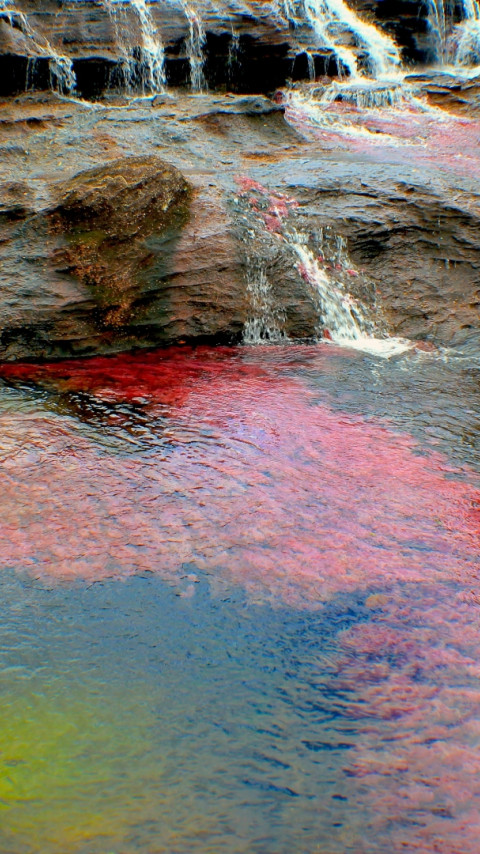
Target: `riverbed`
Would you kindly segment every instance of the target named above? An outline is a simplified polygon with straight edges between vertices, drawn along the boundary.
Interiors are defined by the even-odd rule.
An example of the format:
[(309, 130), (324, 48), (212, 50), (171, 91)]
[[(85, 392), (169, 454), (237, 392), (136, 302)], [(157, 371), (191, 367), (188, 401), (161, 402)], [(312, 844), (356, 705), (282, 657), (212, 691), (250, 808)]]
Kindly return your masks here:
[(325, 344), (176, 348), (133, 355), (6, 367), (1, 391), (2, 453), (2, 620), (1, 850), (41, 852), (299, 852), (476, 851), (479, 827), (472, 806), (478, 794), (479, 720), (478, 663), (478, 541), (479, 535), (478, 360), (460, 352), (407, 353), (387, 359)]

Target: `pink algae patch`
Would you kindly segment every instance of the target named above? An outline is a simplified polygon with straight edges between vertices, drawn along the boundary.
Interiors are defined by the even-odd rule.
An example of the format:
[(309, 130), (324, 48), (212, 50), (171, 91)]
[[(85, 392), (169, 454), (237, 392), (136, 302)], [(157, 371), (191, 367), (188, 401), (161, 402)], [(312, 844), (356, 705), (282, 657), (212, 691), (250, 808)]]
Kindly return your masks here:
[(326, 150), (344, 149), (371, 155), (378, 161), (426, 164), (444, 168), (464, 176), (466, 172), (480, 177), (480, 159), (478, 155), (478, 142), (480, 127), (478, 119), (458, 116), (439, 109), (429, 108), (427, 102), (406, 102), (398, 106), (377, 108), (360, 107), (344, 102), (333, 102), (327, 106), (318, 103), (313, 115), (307, 100), (306, 105), (292, 97), (286, 99), (286, 117), (301, 133), (316, 140), (320, 147)]
[(397, 588), (371, 622), (355, 626), (340, 635), (341, 654), (336, 660), (331, 686), (348, 698), (343, 713), (360, 727), (362, 734), (344, 769), (346, 776), (359, 780), (371, 816), (369, 832), (376, 838), (389, 838), (391, 851), (439, 852), (443, 854), (477, 854), (480, 831), (480, 819), (476, 806), (480, 797), (480, 703), (478, 651), (480, 639), (478, 608), (450, 587), (432, 585), (417, 594)]
[[(184, 348), (165, 352), (66, 362), (43, 366), (22, 365), (4, 366), (2, 373), (12, 379), (28, 379), (64, 393), (81, 391), (103, 402), (134, 404), (149, 416), (151, 440), (147, 448), (130, 446), (126, 432), (125, 450), (103, 448), (75, 418), (40, 412), (28, 415), (2, 414), (2, 509), (0, 559), (3, 565), (27, 568), (38, 577), (101, 579), (150, 570), (174, 582), (187, 564), (209, 575), (213, 588), (239, 583), (252, 599), (316, 607), (338, 593), (405, 581), (416, 583), (458, 580), (474, 586), (478, 577), (479, 493), (467, 483), (444, 478), (448, 468), (441, 454), (420, 455), (416, 440), (367, 420), (338, 412), (315, 402), (308, 385), (266, 350), (252, 357), (237, 350)], [(328, 369), (328, 359), (322, 354), (319, 364)]]

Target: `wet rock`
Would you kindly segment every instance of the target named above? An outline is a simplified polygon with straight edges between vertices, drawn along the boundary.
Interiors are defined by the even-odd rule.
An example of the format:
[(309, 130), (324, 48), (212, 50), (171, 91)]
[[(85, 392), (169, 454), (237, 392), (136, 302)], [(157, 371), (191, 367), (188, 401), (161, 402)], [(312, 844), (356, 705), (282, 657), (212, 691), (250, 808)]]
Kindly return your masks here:
[(0, 184), (0, 220), (14, 220), (23, 218), (33, 211), (33, 195), (31, 189), (26, 183), (20, 182), (6, 182)]
[(480, 76), (470, 77), (464, 77), (440, 71), (436, 73), (420, 73), (408, 75), (405, 80), (428, 97), (429, 102), (442, 108), (451, 110), (456, 113), (471, 115), (480, 111)]
[(392, 333), (416, 340), (428, 339), (438, 345), (462, 344), (480, 330), (480, 188), (473, 180), (468, 188), (461, 189), (460, 181), (431, 173), (423, 180), (404, 167), (405, 179), (398, 179), (397, 168), (384, 165), (380, 168), (363, 163), (361, 177), (349, 166), (338, 165), (318, 181), (316, 187), (294, 187), (302, 203), (302, 213), (311, 228), (316, 221), (322, 228), (327, 227), (346, 238), (349, 255), (356, 267), (374, 283), (382, 310)]
[[(0, 106), (1, 193), (0, 240), (0, 358), (32, 358), (112, 352), (186, 341), (235, 341), (241, 339), (246, 324), (263, 312), (265, 325), (293, 339), (309, 338), (321, 329), (321, 311), (293, 243), (297, 236), (321, 261), (323, 270), (374, 313), (374, 288), (391, 332), (441, 345), (465, 341), (480, 333), (480, 181), (470, 174), (464, 179), (442, 167), (368, 160), (348, 151), (322, 152), (317, 141), (304, 138), (267, 99), (217, 94), (198, 96), (177, 93), (176, 97), (92, 108), (49, 96), (27, 96)], [(346, 249), (337, 259), (336, 238), (346, 240)]]
[[(161, 279), (173, 247), (189, 214), (189, 186), (179, 171), (156, 157), (130, 157), (80, 174), (71, 180), (53, 187), (51, 194), (58, 197), (55, 205), (27, 216), (16, 231), (4, 234), (2, 286), (3, 316), (0, 349), (2, 359), (58, 353), (72, 348), (79, 353), (89, 349), (118, 348), (120, 339), (136, 343), (135, 326), (158, 297)], [(16, 197), (27, 192), (20, 184), (16, 191)], [(7, 197), (15, 193), (11, 186), (3, 192)]]
[[(153, 3), (148, 7), (152, 25), (164, 47), (166, 79), (169, 86), (190, 86), (192, 32), (196, 33), (197, 54), (202, 47), (202, 72), (209, 89), (226, 89), (240, 93), (270, 93), (290, 78), (294, 80), (309, 79), (313, 68), (316, 76), (339, 73), (334, 50), (323, 45), (293, 3), (289, 17), (283, 7), (251, 0), (241, 4), (231, 0), (218, 4), (203, 0), (197, 0), (193, 10), (180, 0), (169, 0), (169, 3)], [(133, 4), (117, 4), (119, 8), (93, 0), (43, 0), (41, 8), (36, 0), (16, 0), (16, 14), (0, 12), (0, 94), (14, 94), (29, 88), (48, 88), (50, 82), (48, 60), (55, 53), (66, 56), (72, 61), (77, 80), (77, 93), (84, 97), (96, 98), (109, 89), (125, 86), (125, 62), (130, 65), (133, 80), (141, 80), (141, 53), (146, 41), (140, 17)], [(350, 5), (364, 20), (388, 31), (401, 47), (405, 62), (425, 63), (433, 58), (431, 40), (426, 21), (428, 6), (415, 0), (349, 0)], [(346, 33), (346, 42), (355, 50), (357, 42), (354, 35)]]

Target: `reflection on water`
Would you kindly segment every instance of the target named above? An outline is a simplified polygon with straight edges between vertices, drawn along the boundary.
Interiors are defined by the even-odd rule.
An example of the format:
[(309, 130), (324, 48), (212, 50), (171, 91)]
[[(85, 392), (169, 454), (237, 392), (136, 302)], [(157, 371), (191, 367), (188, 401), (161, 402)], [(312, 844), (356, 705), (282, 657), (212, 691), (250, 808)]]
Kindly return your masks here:
[(1, 630), (0, 850), (7, 852), (238, 852), (395, 852), (400, 850), (475, 853), (480, 829), (475, 810), (480, 778), (478, 578), (479, 513), (476, 378), (473, 365), (416, 353), (386, 362), (331, 347), (188, 348), (51, 365), (5, 367), (0, 411), (2, 474), (1, 588), (4, 613)]

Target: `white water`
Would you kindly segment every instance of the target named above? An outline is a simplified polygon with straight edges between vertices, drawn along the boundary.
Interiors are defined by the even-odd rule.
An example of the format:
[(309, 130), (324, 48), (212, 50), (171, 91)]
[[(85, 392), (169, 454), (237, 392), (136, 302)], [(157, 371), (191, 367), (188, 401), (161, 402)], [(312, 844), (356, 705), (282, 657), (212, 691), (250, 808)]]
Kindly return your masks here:
[(76, 79), (72, 62), (67, 56), (58, 53), (44, 36), (36, 32), (30, 24), (27, 15), (16, 8), (15, 0), (0, 0), (0, 12), (5, 14), (11, 26), (17, 28), (24, 36), (31, 54), (31, 60), (27, 73), (26, 88), (28, 84), (28, 77), (32, 75), (32, 67), (36, 58), (44, 58), (48, 60), (49, 66), (50, 87), (61, 94), (70, 95), (75, 91)]
[[(162, 92), (166, 84), (164, 47), (160, 34), (145, 0), (104, 0), (105, 6), (114, 25), (117, 47), (122, 55), (121, 64), (124, 80), (124, 84), (127, 91), (134, 91), (139, 88), (145, 94)], [(128, 30), (127, 9), (133, 10), (138, 20), (141, 38), (141, 45), (132, 45), (131, 36)]]
[(476, 0), (462, 0), (461, 7), (461, 21), (457, 23), (454, 18), (455, 4), (450, 0), (428, 0), (428, 22), (435, 53), (436, 62), (441, 66), (468, 67), (474, 67), (480, 64), (480, 3)]
[[(401, 62), (399, 51), (394, 41), (374, 26), (362, 20), (347, 4), (344, 0), (283, 0), (285, 17), (294, 23), (303, 20), (310, 25), (320, 45), (332, 50), (341, 62), (351, 78), (356, 78), (368, 75), (377, 78), (392, 74), (400, 68)], [(364, 54), (365, 60), (361, 60), (358, 54)]]
[(274, 343), (288, 340), (282, 328), (282, 320), (276, 307), (271, 285), (267, 277), (265, 269), (260, 260), (255, 263), (251, 258), (247, 262), (247, 292), (250, 303), (250, 314), (245, 325), (243, 336), (244, 344), (256, 344), (268, 341)]
[(183, 2), (183, 7), (189, 26), (189, 35), (186, 46), (190, 69), (191, 86), (193, 91), (199, 93), (204, 92), (208, 89), (204, 71), (205, 58), (204, 49), (206, 41), (206, 36), (202, 21), (198, 11), (187, 2)]
[[(327, 273), (301, 235), (295, 235), (291, 245), (299, 260), (298, 268), (303, 278), (309, 285), (320, 316), (322, 326), (332, 341), (338, 345), (385, 357), (401, 354), (412, 347), (412, 342), (405, 339), (385, 336), (379, 338), (375, 334), (375, 322), (366, 308)], [(339, 257), (345, 247), (342, 240), (338, 243), (340, 248)]]

